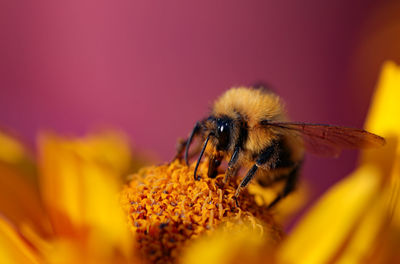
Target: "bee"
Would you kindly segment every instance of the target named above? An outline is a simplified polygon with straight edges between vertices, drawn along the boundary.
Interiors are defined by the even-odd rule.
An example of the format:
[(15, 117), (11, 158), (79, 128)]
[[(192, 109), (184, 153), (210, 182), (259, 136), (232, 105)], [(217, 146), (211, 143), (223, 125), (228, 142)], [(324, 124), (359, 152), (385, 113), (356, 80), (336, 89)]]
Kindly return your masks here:
[(262, 186), (267, 187), (279, 181), (284, 181), (284, 186), (277, 196), (268, 206), (272, 207), (294, 190), (298, 179), (299, 172), (303, 162), (305, 150), (317, 154), (327, 156), (338, 156), (343, 149), (377, 147), (384, 145), (385, 140), (381, 137), (361, 129), (319, 124), (292, 122), (287, 118), (282, 100), (278, 95), (261, 86), (257, 88), (245, 87), (231, 88), (216, 100), (209, 116), (197, 122), (187, 140), (182, 143), (180, 156), (184, 155), (185, 163), (189, 165), (189, 149), (194, 138), (199, 137), (204, 141), (194, 171), (194, 180), (200, 180), (197, 174), (197, 169), (205, 152), (209, 157), (208, 177), (214, 178), (217, 174), (217, 170), (223, 159), (227, 160), (227, 168), (225, 172), (224, 183), (237, 173), (239, 168), (244, 167), (248, 171), (237, 188), (234, 198), (237, 204), (239, 193), (256, 177)]

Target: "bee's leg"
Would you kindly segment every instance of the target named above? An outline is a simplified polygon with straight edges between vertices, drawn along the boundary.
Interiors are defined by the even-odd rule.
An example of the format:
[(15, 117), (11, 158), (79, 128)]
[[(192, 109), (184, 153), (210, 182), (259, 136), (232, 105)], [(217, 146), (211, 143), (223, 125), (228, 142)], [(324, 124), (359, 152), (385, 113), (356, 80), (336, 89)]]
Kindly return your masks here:
[(234, 195), (236, 202), (238, 199), (238, 197), (242, 189), (246, 187), (253, 178), (255, 174), (255, 173), (258, 169), (258, 165), (256, 164), (252, 166), (252, 167), (248, 172), (246, 176), (244, 177), (242, 181), (239, 185), (237, 189), (236, 188), (235, 197)]
[(243, 119), (240, 123), (240, 127), (239, 136), (232, 155), (228, 165), (223, 183), (226, 184), (231, 176), (234, 176), (239, 168), (239, 164), (238, 163), (240, 151), (243, 149), (245, 141), (248, 136), (248, 129), (247, 124)]
[(236, 191), (235, 196), (236, 202), (241, 190), (241, 189), (245, 188), (254, 177), (256, 172), (260, 166), (261, 166), (267, 163), (277, 155), (278, 151), (278, 144), (275, 140), (271, 145), (266, 148), (259, 156), (256, 162), (248, 172), (247, 174), (239, 185)]
[(223, 184), (226, 185), (231, 177), (235, 176), (240, 167), (238, 164), (233, 165), (232, 167), (228, 167), (223, 181)]
[(298, 165), (290, 172), (286, 179), (286, 182), (283, 189), (278, 195), (268, 206), (268, 208), (271, 208), (278, 203), (281, 199), (285, 197), (295, 189), (297, 183), (299, 171), (300, 166)]
[(209, 133), (204, 143), (200, 153), (196, 164), (194, 170), (194, 179), (196, 180), (200, 180), (200, 177), (197, 177), (197, 170), (198, 168), (204, 153), (205, 153), (206, 148), (208, 143), (211, 136), (215, 136), (214, 135), (211, 131), (211, 133)]
[(240, 147), (238, 146), (236, 146), (233, 153), (231, 158), (228, 164), (228, 167), (226, 171), (225, 177), (223, 183), (226, 184), (231, 176), (235, 175), (238, 169), (238, 165), (237, 162), (238, 160)]
[(217, 154), (212, 154), (209, 159), (208, 177), (210, 178), (214, 178), (217, 176), (218, 172), (218, 167), (221, 165), (221, 161), (223, 157), (220, 153), (215, 153)]
[(189, 149), (193, 139), (196, 135), (198, 135), (201, 129), (201, 123), (199, 120), (195, 125), (189, 137), (185, 142), (185, 145), (183, 149), (183, 146), (182, 147), (182, 153), (183, 151), (184, 148), (184, 159), (186, 164), (189, 165), (188, 161), (189, 159)]

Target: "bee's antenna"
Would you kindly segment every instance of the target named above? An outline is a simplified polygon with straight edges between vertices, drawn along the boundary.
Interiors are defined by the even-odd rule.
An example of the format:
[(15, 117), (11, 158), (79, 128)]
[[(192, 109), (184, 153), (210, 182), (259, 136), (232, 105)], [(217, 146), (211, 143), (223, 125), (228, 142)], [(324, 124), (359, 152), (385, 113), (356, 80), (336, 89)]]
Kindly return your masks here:
[(188, 154), (190, 146), (191, 143), (195, 134), (197, 134), (200, 128), (200, 124), (201, 123), (197, 122), (192, 131), (186, 143), (184, 158), (186, 165), (189, 165), (188, 158)]
[(200, 180), (197, 177), (197, 171), (198, 167), (203, 155), (209, 140), (210, 136), (214, 136), (213, 132), (212, 134), (211, 132), (207, 137), (204, 143), (203, 147), (201, 151), (195, 167), (194, 172), (194, 179), (196, 180)]

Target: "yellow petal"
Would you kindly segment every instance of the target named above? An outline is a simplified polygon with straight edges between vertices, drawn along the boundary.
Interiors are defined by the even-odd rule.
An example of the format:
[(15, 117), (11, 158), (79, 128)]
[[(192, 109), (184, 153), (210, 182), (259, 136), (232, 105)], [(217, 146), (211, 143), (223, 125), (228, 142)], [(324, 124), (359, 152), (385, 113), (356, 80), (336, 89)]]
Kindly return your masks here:
[(103, 252), (111, 251), (106, 254), (111, 255), (116, 246), (127, 255), (130, 255), (132, 238), (131, 233), (128, 231), (124, 215), (117, 200), (117, 194), (121, 187), (120, 182), (113, 180), (120, 175), (116, 175), (110, 178), (110, 172), (100, 167), (93, 164), (87, 164), (81, 167), (84, 179), (85, 191), (85, 196), (82, 202), (85, 209), (84, 220), (89, 226), (95, 230), (91, 235), (90, 239), (90, 244), (98, 250), (99, 248)]
[(371, 202), (364, 217), (360, 220), (357, 226), (353, 231), (341, 253), (337, 258), (336, 263), (342, 264), (365, 263), (396, 263), (398, 262), (378, 261), (384, 259), (388, 256), (394, 256), (398, 255), (397, 248), (400, 241), (399, 230), (400, 232), (400, 213), (399, 209), (400, 201), (399, 191), (400, 185), (400, 160), (398, 155), (392, 168), (392, 170), (389, 174), (391, 177), (390, 181), (386, 181), (380, 191), (378, 196)]
[(365, 261), (372, 256), (376, 250), (375, 246), (379, 243), (377, 239), (379, 237), (383, 230), (388, 218), (387, 211), (387, 197), (382, 195), (382, 196), (376, 198), (376, 200), (372, 201), (368, 208), (367, 212), (357, 225), (353, 232), (346, 243), (346, 247), (344, 247), (340, 255), (339, 254), (335, 263), (340, 264), (369, 263), (372, 262)]
[(122, 144), (123, 140), (109, 134), (104, 137), (100, 135), (77, 140), (66, 139), (47, 134), (41, 137), (39, 146), (41, 155), (40, 159), (42, 172), (40, 183), (44, 202), (48, 208), (55, 231), (59, 236), (77, 240), (86, 243), (83, 250), (106, 257), (118, 252), (128, 257), (131, 253), (131, 235), (126, 229), (126, 222), (117, 200), (117, 194), (121, 187), (121, 176), (129, 163), (128, 152), (128, 144)]
[(356, 170), (354, 173), (330, 189), (305, 216), (284, 243), (279, 253), (279, 259), (281, 263), (327, 263), (338, 251), (359, 220), (368, 211), (368, 207), (373, 199), (375, 199), (380, 189), (380, 182), (381, 176), (378, 170), (371, 166), (366, 165)]
[(188, 264), (217, 264), (240, 263), (268, 263), (268, 259), (272, 255), (267, 253), (271, 250), (271, 245), (267, 242), (266, 237), (260, 234), (259, 230), (254, 229), (250, 226), (244, 225), (236, 225), (227, 232), (226, 230), (220, 229), (216, 231), (209, 236), (204, 236), (194, 241), (184, 252), (181, 263)]
[(387, 136), (391, 133), (399, 135), (400, 131), (400, 109), (399, 105), (400, 95), (400, 66), (398, 66), (393, 62), (389, 61), (384, 63), (379, 81), (370, 108), (367, 120), (364, 128), (383, 136)]
[(89, 159), (95, 161), (96, 163), (103, 164), (110, 168), (111, 170), (122, 174), (126, 172), (129, 168), (131, 164), (132, 159), (130, 146), (128, 138), (122, 133), (113, 131), (114, 132), (106, 131), (83, 138), (74, 140), (73, 148), (76, 148), (77, 152), (81, 157)]
[(384, 64), (380, 78), (372, 101), (367, 120), (366, 119), (365, 129), (384, 137), (387, 142), (386, 146), (379, 149), (375, 149), (365, 150), (362, 152), (361, 163), (365, 163), (374, 164), (383, 170), (383, 174), (389, 176), (391, 171), (400, 137), (400, 67), (394, 63), (389, 61)]
[(9, 134), (2, 131), (0, 131), (0, 161), (6, 162), (9, 163), (16, 163), (26, 158), (27, 154), (27, 152), (24, 146), (14, 137), (13, 137)]
[(0, 217), (0, 259), (2, 264), (18, 264), (22, 263), (31, 264), (37, 264), (41, 263), (39, 258), (33, 249), (29, 247), (21, 237), (9, 223)]
[[(297, 187), (296, 192), (291, 194), (276, 205), (274, 209), (274, 216), (275, 220), (279, 223), (284, 224), (297, 212), (304, 206), (308, 198), (309, 188), (305, 182), (303, 182)], [(277, 196), (283, 187), (282, 183), (277, 184), (277, 186), (273, 186), (266, 188), (256, 183), (254, 184), (250, 184), (248, 188), (250, 194), (254, 195), (256, 203), (260, 206), (266, 206), (270, 204)]]
[[(390, 184), (390, 191), (391, 199), (389, 205), (389, 213), (393, 215), (392, 222), (394, 226), (397, 230), (400, 230), (400, 143), (397, 150), (397, 154), (394, 165), (393, 164), (392, 176)], [(400, 141), (400, 136), (399, 139)]]
[(385, 138), (387, 143), (382, 149), (372, 150), (363, 150), (361, 158), (361, 163), (367, 163), (374, 164), (381, 169), (383, 174), (388, 179), (387, 186), (390, 198), (389, 202), (382, 206), (389, 214), (393, 214), (392, 224), (396, 229), (400, 228), (400, 137), (400, 108), (399, 104), (400, 100), (400, 67), (393, 62), (388, 61), (384, 63), (380, 79), (375, 92), (374, 99), (371, 105), (365, 127), (368, 130), (374, 131)]
[(37, 185), (37, 178), (36, 171), (31, 154), (25, 146), (14, 136), (4, 131), (0, 131), (0, 213), (4, 215), (18, 227), (24, 222), (35, 226), (42, 233), (48, 232), (48, 228), (44, 211), (40, 203)]
[(0, 163), (6, 164), (20, 171), (27, 180), (31, 181), (32, 184), (37, 184), (36, 170), (32, 154), (22, 142), (16, 137), (11, 134), (4, 131), (0, 130)]
[(7, 217), (10, 220), (18, 227), (23, 223), (27, 223), (34, 226), (43, 234), (49, 232), (48, 222), (43, 208), (40, 201), (38, 192), (20, 171), (20, 170), (12, 166), (12, 165), (0, 162), (0, 213)]

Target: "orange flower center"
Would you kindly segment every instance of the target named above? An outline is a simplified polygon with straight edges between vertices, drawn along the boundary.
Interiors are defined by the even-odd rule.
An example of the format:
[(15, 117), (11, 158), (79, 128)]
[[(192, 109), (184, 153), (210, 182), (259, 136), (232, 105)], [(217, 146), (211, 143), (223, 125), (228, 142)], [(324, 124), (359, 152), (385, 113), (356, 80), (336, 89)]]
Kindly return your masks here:
[(223, 186), (223, 174), (218, 175), (214, 180), (207, 177), (208, 160), (199, 166), (199, 174), (203, 178), (199, 181), (195, 181), (193, 175), (194, 165), (188, 167), (177, 160), (169, 164), (144, 168), (139, 173), (132, 175), (132, 179), (129, 184), (125, 186), (121, 194), (121, 203), (128, 216), (130, 227), (137, 237), (139, 247), (144, 255), (153, 262), (161, 262), (170, 261), (176, 258), (178, 253), (187, 242), (203, 233), (211, 232), (215, 227), (220, 226), (227, 228), (237, 223), (249, 222), (254, 228), (258, 228), (262, 232), (270, 232), (273, 241), (279, 241), (282, 234), (281, 230), (275, 223), (270, 213), (263, 207), (258, 206), (251, 195), (245, 189), (241, 194), (239, 200), (240, 207), (237, 207), (233, 198), (239, 179), (231, 179), (230, 183)]

